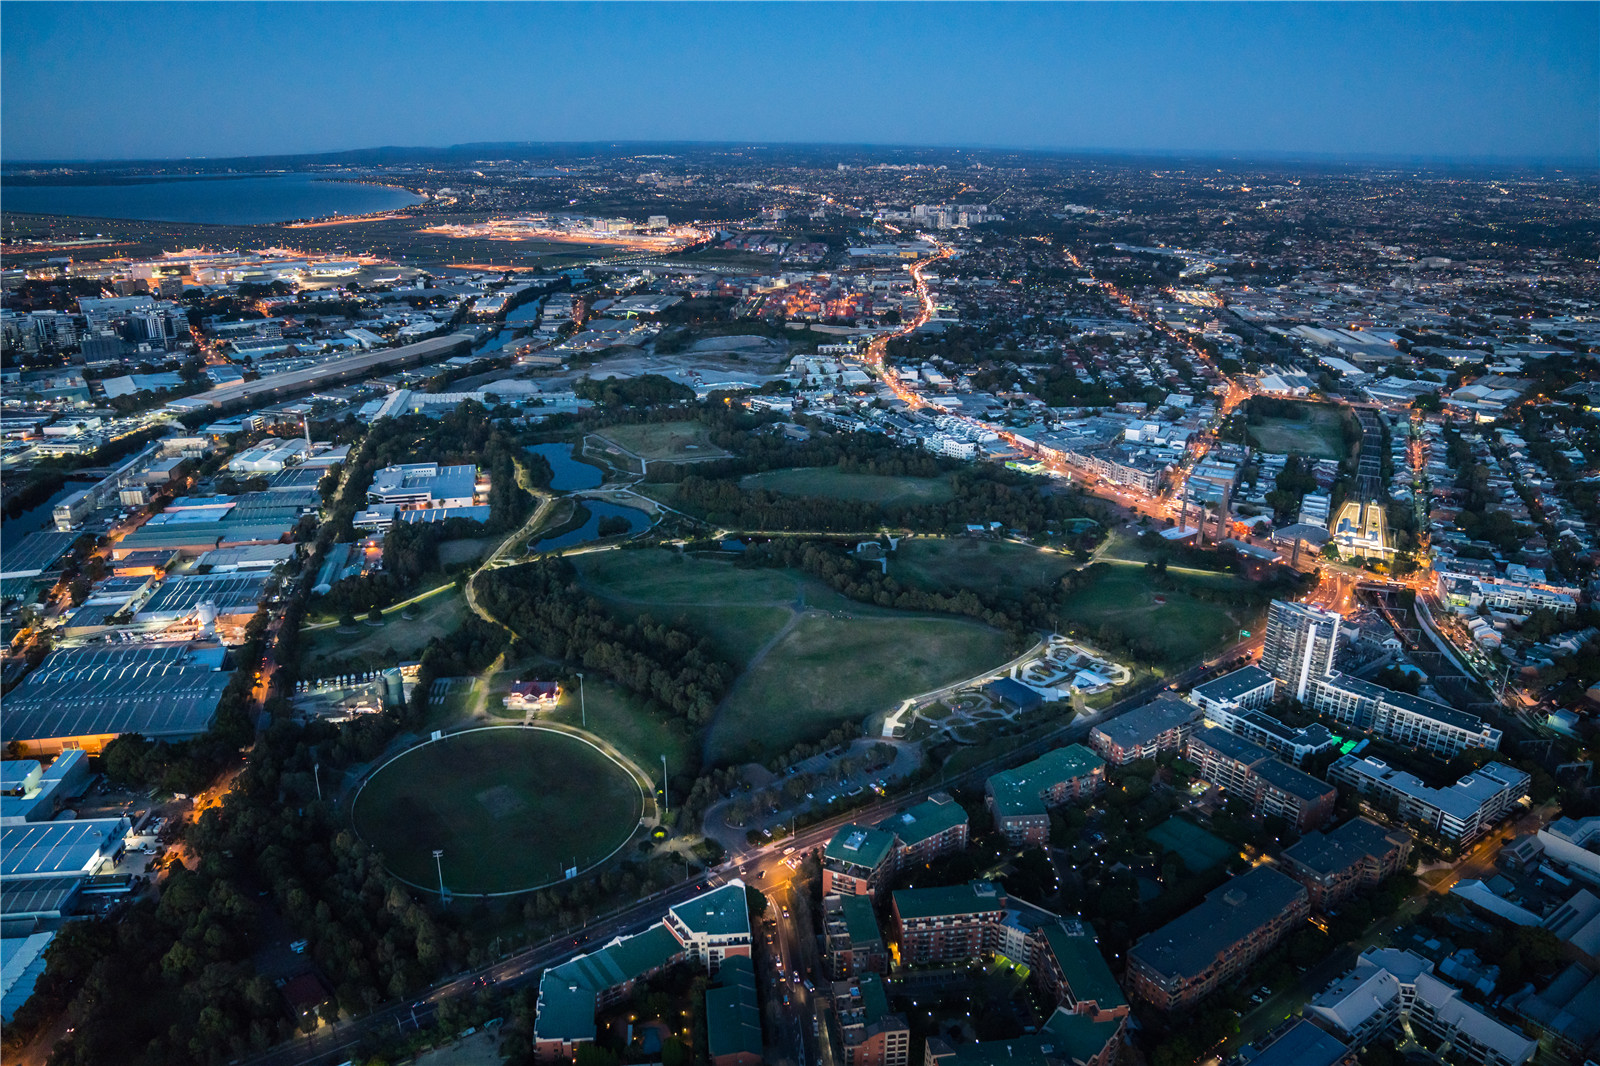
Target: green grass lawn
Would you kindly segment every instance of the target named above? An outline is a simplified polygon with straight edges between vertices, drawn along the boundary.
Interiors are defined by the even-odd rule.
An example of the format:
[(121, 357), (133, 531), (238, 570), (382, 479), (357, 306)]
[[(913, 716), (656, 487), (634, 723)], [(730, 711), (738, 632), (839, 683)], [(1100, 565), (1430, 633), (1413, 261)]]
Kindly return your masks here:
[(1068, 597), (1062, 605), (1062, 618), (1086, 626), (1092, 638), (1095, 627), (1110, 623), (1129, 637), (1152, 640), (1159, 646), (1162, 666), (1195, 660), (1235, 637), (1241, 628), (1252, 628), (1253, 612), (1201, 600), (1185, 594), (1183, 589), (1206, 586), (1214, 588), (1241, 587), (1240, 579), (1227, 574), (1168, 572), (1175, 584), (1171, 590), (1155, 589), (1144, 567), (1115, 562), (1090, 585)]
[(603, 738), (648, 773), (659, 773), (661, 755), (667, 755), (670, 771), (675, 774), (692, 765), (699, 765), (693, 738), (681, 720), (662, 715), (641, 698), (592, 672), (584, 681), (583, 702), (587, 705), (585, 718), (577, 689), (564, 693), (554, 710), (539, 717), (574, 726), (582, 726), (586, 720), (589, 731)]
[(1017, 590), (1052, 584), (1076, 565), (1071, 556), (1018, 544), (971, 538), (946, 538), (916, 537), (901, 541), (897, 550), (889, 556), (889, 574), (900, 581), (930, 590), (958, 589), (964, 587), (1001, 591)]
[[(857, 603), (804, 576), (785, 571), (740, 568), (727, 561), (690, 556), (678, 563), (667, 550), (595, 552), (572, 558), (587, 588), (620, 614), (682, 622), (708, 637), (728, 661), (745, 668), (764, 647), (770, 650), (740, 677), (712, 725), (707, 748), (712, 759), (776, 754), (839, 723), (890, 708), (900, 700), (1001, 664), (1006, 658), (1004, 635), (988, 627), (956, 618), (918, 616)], [(804, 614), (795, 617), (803, 598)]]
[(611, 426), (595, 434), (644, 459), (654, 461), (678, 461), (724, 457), (728, 454), (711, 443), (708, 429), (703, 424), (692, 421), (669, 422)]
[(1332, 406), (1308, 403), (1303, 408), (1310, 413), (1308, 419), (1267, 418), (1259, 425), (1250, 425), (1249, 433), (1259, 447), (1267, 452), (1281, 454), (1296, 452), (1315, 458), (1341, 459), (1345, 453), (1340, 409)]
[[(304, 633), (302, 662), (312, 668), (323, 659), (337, 660), (381, 657), (391, 648), (399, 659), (416, 658), (432, 638), (445, 636), (459, 627), (467, 612), (464, 596), (458, 589), (450, 588), (401, 610), (386, 613), (382, 626), (368, 626), (363, 619), (355, 634), (341, 633), (336, 626)], [(402, 618), (403, 613), (411, 613), (412, 619)], [(380, 665), (395, 666), (396, 662), (390, 661)]]
[(446, 888), (458, 894), (517, 892), (557, 880), (574, 861), (581, 870), (603, 859), (630, 838), (643, 811), (643, 800), (632, 776), (585, 742), (556, 732), (511, 727), (470, 731), (410, 750), (377, 772), (358, 796), (353, 812), (355, 828), (383, 857), (394, 874), (425, 889), (438, 883), (432, 849), (443, 848), (442, 868)]
[(777, 470), (748, 476), (740, 480), (740, 488), (766, 490), (785, 495), (880, 503), (887, 505), (912, 505), (948, 502), (953, 496), (953, 490), (947, 479), (890, 476), (843, 472), (834, 466)]
[(1006, 661), (1005, 636), (985, 626), (961, 620), (910, 616), (843, 618), (809, 614), (779, 640), (766, 657), (739, 679), (712, 725), (707, 748), (713, 760), (780, 752), (833, 726), (891, 707), (901, 699), (959, 680)]

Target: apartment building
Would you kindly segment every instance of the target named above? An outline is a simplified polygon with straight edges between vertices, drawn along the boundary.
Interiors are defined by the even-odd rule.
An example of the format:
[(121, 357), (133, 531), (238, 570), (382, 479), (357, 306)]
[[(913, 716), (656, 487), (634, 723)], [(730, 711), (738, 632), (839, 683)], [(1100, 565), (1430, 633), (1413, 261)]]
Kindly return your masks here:
[(1276, 600), (1270, 605), (1260, 666), (1282, 686), (1279, 696), (1305, 701), (1313, 679), (1333, 673), (1335, 652), (1341, 625), (1340, 615), (1317, 606)]
[(1206, 719), (1234, 734), (1268, 749), (1291, 765), (1300, 766), (1306, 758), (1333, 748), (1336, 742), (1329, 730), (1318, 722), (1304, 727), (1291, 727), (1267, 712), (1277, 684), (1275, 679), (1259, 666), (1251, 665), (1232, 672), (1191, 691), (1190, 698), (1203, 712)]
[(1503, 731), (1492, 727), (1477, 716), (1434, 701), (1391, 690), (1361, 679), (1335, 673), (1312, 681), (1305, 700), (1315, 711), (1401, 745), (1423, 749), (1447, 759), (1470, 747), (1498, 749)]
[(1309, 912), (1307, 891), (1298, 882), (1266, 865), (1242, 873), (1211, 892), (1202, 903), (1159, 929), (1141, 938), (1128, 952), (1127, 982), (1133, 994), (1163, 1010), (1186, 1009), (1244, 970), (1301, 924)]
[(1355, 818), (1331, 830), (1308, 833), (1281, 854), (1281, 869), (1306, 888), (1312, 909), (1323, 912), (1336, 908), (1357, 892), (1367, 890), (1404, 869), (1412, 847), (1412, 839), (1407, 832), (1386, 828), (1366, 818)]
[(895, 936), (902, 965), (925, 965), (977, 958), (998, 950), (1000, 940), (1000, 925), (1006, 913), (1005, 897), (997, 886), (989, 882), (975, 882), (966, 885), (897, 890), (891, 896)]
[(1526, 797), (1531, 779), (1527, 773), (1501, 763), (1490, 763), (1467, 775), (1445, 790), (1428, 787), (1417, 776), (1391, 767), (1377, 758), (1346, 755), (1337, 760), (1329, 770), (1330, 779), (1368, 796), (1377, 808), (1394, 811), (1398, 817), (1452, 844), (1463, 846), (1472, 844)]
[(882, 973), (887, 970), (888, 952), (875, 915), (871, 899), (864, 895), (825, 895), (823, 899), (824, 914), (823, 925), (824, 952), (833, 978), (843, 979), (866, 973)]
[(895, 869), (895, 836), (880, 829), (852, 824), (840, 828), (822, 852), (823, 895), (854, 895), (874, 897)]
[(882, 980), (874, 973), (865, 973), (854, 979), (837, 981), (833, 986), (833, 1006), (839, 1022), (844, 1050), (844, 1066), (908, 1066), (910, 1050), (910, 1029), (905, 1015), (891, 1013)]
[(1303, 833), (1322, 824), (1331, 816), (1338, 793), (1334, 787), (1276, 759), (1270, 751), (1208, 722), (1190, 737), (1185, 749), (1186, 757), (1197, 765), (1203, 778), (1227, 792), (1248, 801), (1257, 815), (1281, 817)]
[(1213, 680), (1193, 687), (1188, 698), (1209, 717), (1214, 710), (1236, 714), (1252, 710), (1261, 710), (1270, 705), (1273, 699), (1277, 682), (1273, 675), (1258, 665), (1248, 665), (1223, 675)]
[(940, 791), (914, 807), (894, 815), (878, 824), (877, 829), (892, 834), (895, 839), (895, 859), (897, 867), (903, 869), (916, 864), (930, 862), (938, 858), (964, 849), (968, 843), (969, 825), (966, 810), (948, 794)]
[(986, 802), (994, 816), (997, 828), (1014, 844), (1042, 844), (1047, 841), (1049, 830), (1048, 812), (1051, 807), (1098, 794), (1105, 786), (1105, 761), (1078, 743), (1054, 750), (1023, 766), (991, 776), (986, 783)]
[(1355, 967), (1314, 998), (1307, 1008), (1307, 1017), (1354, 1046), (1364, 1046), (1384, 1033), (1418, 1029), (1450, 1044), (1452, 1060), (1472, 1062), (1484, 1066), (1521, 1066), (1534, 1056), (1539, 1042), (1500, 1022), (1463, 999), (1458, 989), (1437, 977), (1431, 961), (1405, 950), (1369, 948), (1359, 958)]
[(1179, 750), (1201, 716), (1201, 709), (1194, 704), (1169, 694), (1163, 694), (1149, 703), (1126, 712), (1093, 728), (1089, 736), (1090, 746), (1110, 764), (1121, 766), (1143, 759), (1153, 759), (1161, 752)]

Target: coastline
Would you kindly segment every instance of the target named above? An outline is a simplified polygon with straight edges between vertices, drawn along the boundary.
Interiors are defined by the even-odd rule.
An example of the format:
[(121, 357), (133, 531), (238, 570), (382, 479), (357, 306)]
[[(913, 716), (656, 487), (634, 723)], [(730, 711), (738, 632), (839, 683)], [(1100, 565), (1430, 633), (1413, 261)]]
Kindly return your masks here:
[[(335, 225), (409, 217), (410, 212), (431, 202), (418, 191), (392, 182), (339, 175), (293, 172), (267, 174), (191, 175), (164, 177), (142, 177), (128, 180), (94, 181), (21, 182), (9, 186), (14, 193), (27, 189), (110, 189), (131, 188), (148, 189), (154, 186), (248, 180), (266, 181), (299, 178), (309, 187), (329, 183), (389, 190), (414, 198), (416, 202), (353, 213), (346, 213), (333, 209), (318, 213), (255, 221), (234, 221), (223, 219), (198, 220), (110, 214), (102, 210), (92, 213), (75, 213), (29, 209), (0, 208), (0, 215), (15, 217), (26, 216), (86, 224), (98, 221), (108, 222), (243, 228), (274, 227), (302, 228), (312, 225)], [(0, 190), (9, 187), (0, 180)]]

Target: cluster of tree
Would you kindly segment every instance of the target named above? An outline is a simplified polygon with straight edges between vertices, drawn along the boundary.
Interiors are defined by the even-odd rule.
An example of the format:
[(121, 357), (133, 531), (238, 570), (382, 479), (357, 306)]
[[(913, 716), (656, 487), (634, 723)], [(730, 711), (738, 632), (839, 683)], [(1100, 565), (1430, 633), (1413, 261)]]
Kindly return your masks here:
[(17, 1020), (23, 1035), (64, 1009), (76, 1031), (51, 1060), (59, 1066), (115, 1061), (133, 1064), (217, 1063), (264, 1050), (294, 1034), (296, 1026), (271, 978), (256, 972), (253, 960), (270, 911), (311, 943), (310, 955), (334, 992), (325, 1014), (368, 1011), (386, 999), (412, 994), (446, 971), (477, 960), (463, 931), (442, 925), (406, 891), (317, 795), (314, 764), (335, 773), (351, 758), (369, 758), (382, 748), (393, 725), (363, 721), (343, 730), (320, 723), (302, 727), (285, 719), (277, 721), (256, 743), (249, 762), (220, 806), (209, 810), (187, 831), (187, 848), (202, 859), (194, 868), (174, 867), (164, 881), (160, 902), (139, 901), (116, 919), (69, 923), (52, 945), (39, 990)]
[(696, 726), (705, 723), (734, 678), (735, 670), (716, 655), (707, 641), (675, 626), (659, 623), (647, 616), (628, 622), (618, 620), (582, 590), (569, 563), (550, 558), (493, 572), (492, 579), (481, 582), (477, 593), (485, 608), (543, 654), (605, 673), (627, 689), (658, 702)]
[(1043, 493), (1025, 476), (990, 466), (959, 470), (951, 474), (952, 499), (943, 503), (897, 504), (784, 495), (761, 489), (744, 489), (737, 480), (689, 475), (679, 482), (676, 504), (683, 510), (698, 514), (715, 526), (744, 530), (866, 533), (887, 527), (922, 532), (958, 532), (969, 524), (999, 522), (1003, 527), (1030, 535), (1044, 534), (1052, 525), (1087, 515), (1081, 497), (1062, 493)]
[(406, 712), (405, 725), (412, 727), (418, 726), (426, 719), (426, 710), (433, 682), (438, 678), (461, 676), (482, 671), (505, 649), (509, 641), (509, 634), (501, 627), (469, 613), (456, 628), (446, 636), (433, 638), (421, 654), (419, 677)]
[(647, 374), (635, 378), (594, 380), (587, 377), (580, 379), (573, 387), (579, 398), (610, 407), (623, 406), (642, 406), (688, 402), (695, 398), (694, 390), (661, 375)]

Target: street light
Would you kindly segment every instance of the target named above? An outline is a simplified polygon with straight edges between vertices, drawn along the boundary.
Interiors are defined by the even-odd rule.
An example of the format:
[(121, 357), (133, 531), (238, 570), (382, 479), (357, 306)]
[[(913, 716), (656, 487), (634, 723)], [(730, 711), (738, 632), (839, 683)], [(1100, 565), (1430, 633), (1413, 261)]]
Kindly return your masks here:
[(445, 890), (442, 875), (442, 859), (443, 849), (434, 849), (432, 853), (436, 861), (436, 868), (438, 872), (441, 901), (445, 896)]
[(586, 730), (586, 704), (584, 686), (584, 676), (583, 672), (577, 672), (580, 682), (580, 707), (582, 718), (582, 725)]

